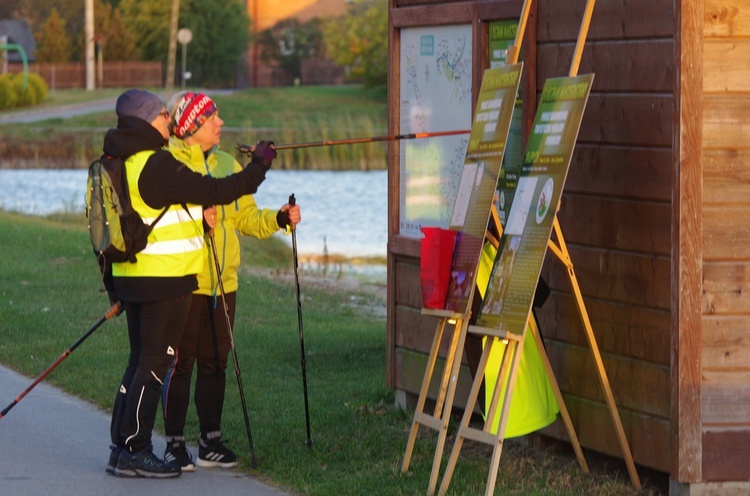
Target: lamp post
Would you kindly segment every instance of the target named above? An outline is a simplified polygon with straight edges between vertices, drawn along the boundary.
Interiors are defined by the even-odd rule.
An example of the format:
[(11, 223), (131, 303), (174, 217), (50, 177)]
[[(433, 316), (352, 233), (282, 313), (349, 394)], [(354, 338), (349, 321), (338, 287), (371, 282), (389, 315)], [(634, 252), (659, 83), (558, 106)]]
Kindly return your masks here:
[(191, 74), (187, 72), (186, 67), (186, 50), (187, 44), (191, 43), (192, 37), (192, 33), (190, 29), (186, 28), (180, 28), (177, 33), (177, 40), (182, 46), (182, 60), (181, 83), (181, 89), (184, 90), (185, 88), (186, 79), (190, 79)]
[(170, 20), (169, 41), (167, 67), (165, 86), (168, 92), (171, 93), (174, 87), (174, 79), (176, 51), (176, 33), (178, 24), (180, 0), (172, 0)]
[(86, 79), (85, 83), (87, 92), (95, 89), (95, 70), (94, 25), (94, 4), (93, 0), (85, 0), (85, 55)]

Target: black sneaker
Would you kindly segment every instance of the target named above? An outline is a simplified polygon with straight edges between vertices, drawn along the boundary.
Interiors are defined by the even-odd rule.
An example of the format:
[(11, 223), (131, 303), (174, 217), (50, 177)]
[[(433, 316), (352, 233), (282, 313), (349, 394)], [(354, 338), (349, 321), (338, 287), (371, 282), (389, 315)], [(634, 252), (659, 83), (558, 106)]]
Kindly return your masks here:
[(212, 467), (231, 468), (237, 466), (236, 456), (234, 452), (224, 446), (220, 438), (216, 438), (206, 441), (200, 438), (199, 447), (199, 453), (197, 462), (198, 466), (210, 468)]
[(115, 445), (110, 445), (111, 452), (109, 458), (108, 463), (105, 469), (107, 473), (114, 474), (118, 461), (120, 452), (122, 448)]
[(187, 449), (184, 441), (174, 441), (167, 444), (164, 456), (164, 461), (168, 463), (180, 466), (183, 472), (195, 472), (195, 466), (190, 451)]
[(151, 449), (146, 449), (133, 453), (129, 453), (127, 449), (122, 449), (120, 453), (117, 465), (114, 472), (119, 477), (169, 478), (180, 476), (181, 470), (178, 465), (170, 464), (165, 462), (154, 455)]

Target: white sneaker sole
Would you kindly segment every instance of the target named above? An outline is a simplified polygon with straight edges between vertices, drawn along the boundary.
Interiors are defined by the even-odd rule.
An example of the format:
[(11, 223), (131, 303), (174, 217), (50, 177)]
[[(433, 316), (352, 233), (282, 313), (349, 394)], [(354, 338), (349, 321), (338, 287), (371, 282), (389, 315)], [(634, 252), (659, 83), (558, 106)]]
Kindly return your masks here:
[(215, 467), (224, 468), (233, 468), (237, 466), (237, 461), (231, 462), (223, 462), (207, 460), (202, 459), (198, 457), (197, 466), (205, 468), (217, 468)]

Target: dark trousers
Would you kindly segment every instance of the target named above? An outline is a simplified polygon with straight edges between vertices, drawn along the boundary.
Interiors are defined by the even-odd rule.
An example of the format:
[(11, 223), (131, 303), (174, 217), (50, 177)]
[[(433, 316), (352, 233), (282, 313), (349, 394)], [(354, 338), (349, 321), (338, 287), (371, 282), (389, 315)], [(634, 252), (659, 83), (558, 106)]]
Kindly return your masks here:
[(151, 436), (164, 380), (174, 358), (188, 316), (191, 294), (181, 297), (153, 302), (124, 304), (127, 318), (130, 344), (130, 356), (115, 401), (111, 425), (112, 444), (127, 447), (132, 453), (147, 448), (151, 445)]
[[(178, 348), (178, 354), (167, 378), (162, 397), (165, 422), (165, 432), (167, 436), (184, 436), (185, 421), (189, 405), (191, 381), (194, 366), (197, 360), (196, 381), (194, 399), (202, 435), (221, 430), (221, 422), (225, 393), (225, 373), (231, 344), (221, 295), (217, 297), (193, 294), (188, 320)], [(227, 308), (231, 325), (233, 326), (236, 304), (236, 292), (226, 294)]]

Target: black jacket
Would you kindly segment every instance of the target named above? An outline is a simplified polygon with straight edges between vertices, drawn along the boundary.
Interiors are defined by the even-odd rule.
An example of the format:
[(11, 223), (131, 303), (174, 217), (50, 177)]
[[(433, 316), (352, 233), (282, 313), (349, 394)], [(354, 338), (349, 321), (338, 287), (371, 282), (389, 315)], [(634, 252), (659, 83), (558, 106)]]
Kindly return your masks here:
[[(119, 118), (117, 128), (106, 132), (102, 151), (107, 155), (124, 159), (140, 151), (151, 150), (156, 151), (147, 161), (139, 179), (138, 186), (142, 199), (153, 209), (162, 209), (170, 205), (188, 203), (202, 205), (212, 205), (227, 204), (246, 194), (254, 194), (265, 178), (266, 169), (260, 162), (252, 161), (243, 171), (224, 178), (213, 178), (193, 171), (177, 160), (168, 151), (161, 149), (166, 143), (160, 132), (149, 123), (136, 117), (127, 116)], [(108, 266), (105, 270), (105, 285), (110, 293), (113, 289), (116, 297), (122, 301), (138, 303), (172, 298), (192, 293), (197, 287), (196, 275), (177, 277), (115, 277), (110, 281), (107, 273), (112, 271)]]

